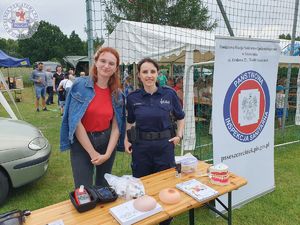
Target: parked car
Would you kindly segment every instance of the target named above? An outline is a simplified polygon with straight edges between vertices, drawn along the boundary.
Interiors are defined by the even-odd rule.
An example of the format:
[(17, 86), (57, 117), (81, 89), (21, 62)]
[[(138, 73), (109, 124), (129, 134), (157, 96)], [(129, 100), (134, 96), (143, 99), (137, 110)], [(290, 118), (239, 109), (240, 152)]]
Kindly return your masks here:
[(0, 117), (0, 190), (0, 205), (5, 201), (10, 190), (24, 185), (37, 179), (44, 175), (48, 167), (48, 163), (51, 151), (51, 147), (47, 139), (43, 136), (42, 132), (30, 124), (20, 120)]

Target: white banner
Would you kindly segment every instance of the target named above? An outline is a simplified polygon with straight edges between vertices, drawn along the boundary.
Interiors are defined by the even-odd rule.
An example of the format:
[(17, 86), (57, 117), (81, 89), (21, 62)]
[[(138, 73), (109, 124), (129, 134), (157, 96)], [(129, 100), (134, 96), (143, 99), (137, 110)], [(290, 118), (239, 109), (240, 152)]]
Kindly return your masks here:
[[(244, 177), (248, 180), (248, 184), (237, 191), (234, 191), (232, 202), (233, 206), (237, 206), (265, 193), (272, 191), (275, 187), (274, 176), (274, 120), (277, 72), (280, 52), (279, 41), (222, 37), (216, 37), (215, 41), (215, 61), (213, 87), (213, 110), (212, 114), (213, 120), (213, 153), (214, 165), (221, 162), (229, 166), (230, 171)], [(225, 203), (227, 198), (222, 199)]]

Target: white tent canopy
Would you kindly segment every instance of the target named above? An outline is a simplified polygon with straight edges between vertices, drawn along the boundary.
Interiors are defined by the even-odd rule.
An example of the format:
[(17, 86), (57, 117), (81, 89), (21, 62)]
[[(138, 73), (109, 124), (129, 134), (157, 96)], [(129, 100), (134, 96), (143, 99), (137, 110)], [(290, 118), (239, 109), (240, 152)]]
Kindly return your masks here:
[[(191, 29), (168, 26), (122, 20), (116, 27), (115, 29), (105, 40), (104, 46), (108, 46), (116, 48), (119, 52), (121, 57), (121, 63), (127, 64), (130, 63), (137, 62), (146, 57), (150, 57), (165, 62), (176, 62), (176, 59), (181, 59), (181, 63), (185, 62), (185, 57), (178, 57), (189, 44), (191, 50), (200, 53), (204, 57), (198, 56), (199, 60), (206, 61), (211, 59), (211, 52), (214, 48), (214, 34), (210, 32), (206, 31)], [(210, 53), (210, 58), (207, 60), (205, 54)]]
[[(122, 20), (116, 27), (115, 29), (105, 40), (104, 46), (109, 46), (118, 49), (121, 57), (121, 63), (128, 64), (139, 61), (145, 57), (151, 57), (161, 62), (159, 63), (176, 63), (180, 64), (185, 63), (185, 50), (188, 44), (194, 53), (193, 59), (194, 63), (213, 60), (214, 56), (214, 33), (206, 31), (162, 25)], [(282, 51), (282, 55), (286, 55), (286, 49), (290, 44), (291, 40), (285, 40), (281, 39), (280, 44)], [(287, 61), (285, 60), (281, 60), (281, 64)]]

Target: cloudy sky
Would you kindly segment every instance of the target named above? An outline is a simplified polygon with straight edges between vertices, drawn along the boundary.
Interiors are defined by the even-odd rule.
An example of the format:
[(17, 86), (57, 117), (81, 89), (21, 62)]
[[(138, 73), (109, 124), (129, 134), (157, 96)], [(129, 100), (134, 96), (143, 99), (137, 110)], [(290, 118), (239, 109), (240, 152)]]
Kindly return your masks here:
[(34, 8), (38, 15), (39, 21), (44, 20), (49, 22), (54, 25), (58, 25), (64, 34), (69, 35), (74, 30), (79, 35), (82, 40), (86, 40), (86, 35), (84, 31), (84, 27), (86, 26), (86, 21), (85, 0), (21, 0), (17, 1), (11, 0), (0, 0), (0, 38), (13, 38), (5, 31), (3, 23), (4, 23), (3, 18), (4, 13), (7, 8), (15, 3), (20, 2), (26, 3)]

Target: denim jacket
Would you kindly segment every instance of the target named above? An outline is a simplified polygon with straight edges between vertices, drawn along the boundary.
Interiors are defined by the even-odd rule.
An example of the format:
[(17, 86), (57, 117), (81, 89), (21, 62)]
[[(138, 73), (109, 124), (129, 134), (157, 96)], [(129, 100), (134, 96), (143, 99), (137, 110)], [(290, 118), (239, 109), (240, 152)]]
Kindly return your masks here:
[[(74, 140), (74, 136), (77, 125), (81, 120), (88, 106), (94, 97), (95, 96), (94, 87), (94, 81), (88, 76), (86, 77), (81, 77), (76, 79), (69, 92), (65, 104), (64, 113), (61, 126), (60, 133), (60, 148), (62, 152), (69, 149)], [(112, 95), (112, 103), (118, 126), (120, 132), (120, 136), (117, 148), (119, 150), (124, 150), (125, 124), (125, 98), (123, 93), (119, 90), (117, 98)]]

